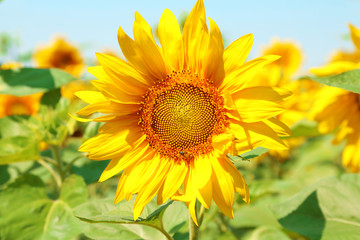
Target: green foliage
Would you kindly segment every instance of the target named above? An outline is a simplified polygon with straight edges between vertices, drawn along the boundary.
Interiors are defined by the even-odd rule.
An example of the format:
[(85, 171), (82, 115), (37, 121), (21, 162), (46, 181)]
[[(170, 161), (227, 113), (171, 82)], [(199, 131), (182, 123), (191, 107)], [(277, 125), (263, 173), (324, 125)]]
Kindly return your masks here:
[[(87, 193), (86, 186), (80, 176), (73, 175), (66, 179), (62, 186), (59, 199), (52, 200), (47, 196), (44, 183), (37, 177), (33, 175), (23, 175), (1, 192), (0, 199), (0, 239), (72, 239), (81, 233), (81, 222), (72, 214), (72, 208), (86, 201), (87, 197)], [(18, 196), (20, 192), (22, 197)]]
[(295, 137), (310, 137), (319, 136), (320, 134), (318, 131), (318, 124), (315, 122), (307, 120), (305, 120), (305, 119), (295, 123), (291, 128), (292, 134), (290, 137), (290, 138)]
[(233, 162), (237, 162), (240, 161), (249, 160), (256, 157), (260, 156), (270, 150), (262, 147), (258, 147), (252, 150), (242, 154), (238, 156), (234, 156), (228, 155), (229, 159)]
[(297, 194), (289, 200), (281, 204), (273, 206), (272, 210), (275, 214), (284, 228), (298, 233), (311, 239), (356, 239), (360, 230), (360, 206), (357, 201), (360, 197), (360, 174), (345, 174), (339, 177), (333, 177), (327, 178), (305, 189)]
[(359, 93), (360, 93), (360, 69), (355, 69), (357, 70), (348, 71), (334, 76), (322, 77), (311, 77), (311, 79), (323, 84), (335, 87), (338, 87), (352, 92)]
[[(79, 206), (75, 209), (75, 214), (78, 218), (87, 223), (87, 224), (84, 230), (84, 234), (91, 238), (102, 239), (108, 239), (108, 236), (100, 236), (104, 229), (112, 229), (111, 232), (115, 231), (122, 236), (125, 234), (128, 239), (136, 239), (140, 238), (149, 239), (166, 239), (166, 232), (163, 221), (165, 210), (172, 204), (172, 200), (162, 206), (157, 206), (156, 201), (152, 200), (149, 204), (146, 205), (143, 212), (137, 221), (133, 221), (133, 215), (132, 208), (134, 204), (134, 200), (126, 201), (125, 200), (117, 204), (113, 204), (113, 199), (109, 199), (107, 200), (93, 200)], [(172, 230), (179, 224), (174, 215), (172, 218), (167, 217), (167, 221), (166, 227)]]
[(7, 70), (0, 70), (0, 94), (7, 94), (19, 96), (23, 96), (35, 93), (42, 92), (46, 92), (60, 87), (76, 79), (74, 77), (63, 70), (52, 68), (54, 69), (22, 68), (21, 69)]
[(40, 153), (40, 149), (41, 133), (34, 128), (33, 123), (34, 119), (30, 117), (22, 116), (13, 116), (11, 117), (0, 118), (0, 164), (14, 163), (15, 162), (21, 161), (38, 160)]

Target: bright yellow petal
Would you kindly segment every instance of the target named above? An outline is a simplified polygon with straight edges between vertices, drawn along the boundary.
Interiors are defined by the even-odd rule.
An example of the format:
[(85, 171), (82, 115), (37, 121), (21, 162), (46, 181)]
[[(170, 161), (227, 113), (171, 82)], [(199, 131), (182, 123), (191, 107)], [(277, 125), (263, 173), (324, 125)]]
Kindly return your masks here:
[(154, 78), (159, 80), (162, 79), (166, 79), (167, 73), (165, 65), (162, 54), (158, 47), (151, 37), (147, 34), (146, 30), (142, 27), (143, 25), (135, 21), (133, 26), (133, 30), (134, 34), (135, 44), (137, 44), (140, 49), (139, 53), (141, 54), (143, 62), (148, 71)]
[(187, 67), (191, 72), (195, 73), (199, 73), (202, 68), (202, 60), (205, 53), (208, 48), (208, 37), (209, 39), (208, 29), (206, 25), (206, 20), (205, 9), (203, 0), (198, 0), (194, 7), (188, 16), (184, 25), (183, 32), (183, 40), (185, 55), (185, 62)]
[(193, 187), (197, 197), (201, 203), (205, 208), (209, 209), (212, 199), (212, 187), (211, 176), (212, 170), (210, 161), (208, 156), (201, 156), (196, 159), (194, 159), (194, 165), (191, 172), (192, 173)]
[(267, 120), (263, 121), (263, 122), (276, 132), (277, 135), (281, 137), (286, 137), (291, 135), (292, 133), (289, 127), (282, 122), (275, 118), (270, 118)]
[(161, 45), (163, 49), (163, 53), (166, 60), (169, 66), (169, 71), (173, 70), (178, 71), (183, 69), (184, 65), (184, 54), (182, 37), (179, 25), (174, 14), (169, 10), (165, 9), (160, 19), (158, 29), (158, 34)]
[(228, 172), (224, 168), (216, 157), (212, 157), (211, 160), (212, 167), (213, 169), (212, 174), (213, 194), (213, 198), (215, 202), (222, 212), (229, 218), (233, 219), (234, 217), (232, 206), (234, 201), (234, 189), (233, 180)]
[(241, 122), (235, 120), (231, 120), (233, 124), (230, 124), (230, 127), (233, 131), (235, 135), (239, 140), (246, 139), (249, 143), (250, 146), (259, 141), (263, 141), (261, 146), (272, 149), (272, 148), (277, 149), (288, 149), (287, 145), (286, 145), (272, 129), (264, 123), (262, 122), (247, 123)]
[(250, 203), (250, 196), (249, 192), (248, 187), (245, 181), (239, 172), (234, 165), (228, 158), (225, 157), (221, 159), (222, 161), (221, 163), (222, 165), (230, 175), (232, 178), (236, 193), (237, 192), (241, 195), (243, 199), (246, 203)]
[(144, 135), (137, 141), (139, 146), (138, 147), (134, 147), (134, 149), (130, 149), (126, 152), (124, 156), (119, 159), (112, 159), (105, 169), (101, 175), (98, 182), (102, 182), (112, 177), (134, 163), (147, 156), (151, 150), (152, 149), (148, 149), (148, 143), (146, 142), (142, 142), (145, 140), (146, 136)]
[(171, 160), (168, 160), (159, 158), (159, 160), (155, 159), (152, 159), (152, 161), (159, 161), (158, 165), (148, 176), (147, 182), (141, 188), (138, 194), (137, 195), (136, 200), (134, 204), (134, 220), (136, 220), (140, 215), (144, 208), (146, 204), (148, 204), (151, 200), (157, 193), (161, 186), (164, 180), (164, 178), (167, 174), (173, 163)]
[(219, 28), (215, 22), (209, 17), (210, 27), (210, 32), (209, 45), (208, 49), (205, 54), (204, 59), (203, 70), (203, 74), (206, 78), (211, 80), (216, 86), (220, 86), (223, 80), (225, 75), (223, 59), (224, 48), (223, 39)]
[(228, 91), (230, 94), (234, 94), (244, 88), (247, 82), (251, 81), (258, 72), (265, 66), (269, 64), (278, 59), (279, 59), (279, 56), (272, 55), (268, 55), (263, 57), (257, 58), (246, 63), (236, 70), (226, 75), (222, 84), (219, 88), (224, 92)]
[(359, 29), (353, 25), (349, 23), (348, 26), (350, 30), (350, 33), (352, 41), (358, 50), (360, 50), (360, 29)]
[(256, 87), (252, 87), (243, 89), (240, 91), (234, 94), (232, 94), (232, 98), (236, 101), (236, 99), (240, 99), (259, 100), (263, 100), (270, 101), (278, 103), (283, 101), (290, 97), (293, 93), (283, 88), (273, 87), (262, 86), (258, 86)]
[(79, 91), (74, 94), (82, 100), (88, 103), (92, 104), (100, 102), (104, 102), (107, 101), (103, 94), (97, 91)]
[(173, 196), (183, 183), (186, 175), (188, 171), (188, 169), (184, 161), (180, 161), (173, 164), (172, 168), (169, 171), (166, 177), (165, 178), (164, 182), (158, 193), (157, 198), (157, 202), (159, 205), (164, 203), (165, 202), (172, 196)]
[(225, 49), (224, 54), (224, 65), (225, 71), (226, 73), (230, 73), (238, 69), (245, 61), (251, 49), (253, 44), (254, 38), (253, 34), (248, 34), (246, 35), (245, 35), (233, 42)]
[(310, 71), (313, 74), (317, 76), (322, 77), (333, 75), (335, 75), (348, 71), (356, 69), (360, 67), (360, 64), (358, 63), (351, 62), (347, 61), (336, 61), (338, 62), (333, 62), (326, 65), (322, 67), (315, 68), (311, 68)]

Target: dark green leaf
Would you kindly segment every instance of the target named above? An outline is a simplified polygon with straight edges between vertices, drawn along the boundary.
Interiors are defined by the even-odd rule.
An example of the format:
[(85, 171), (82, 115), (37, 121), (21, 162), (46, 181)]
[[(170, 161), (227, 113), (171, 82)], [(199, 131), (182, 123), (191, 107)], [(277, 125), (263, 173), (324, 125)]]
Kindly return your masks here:
[(26, 68), (20, 68), (22, 69), (10, 70), (0, 70), (0, 94), (9, 94), (19, 96), (23, 96), (35, 93), (42, 92), (46, 92), (50, 90), (58, 88), (76, 79), (75, 77), (59, 69), (48, 69)]
[[(78, 176), (71, 176), (65, 181), (62, 190), (62, 199), (53, 200), (49, 199), (46, 193), (45, 187), (40, 178), (32, 175), (24, 175), (8, 186), (0, 195), (0, 239), (74, 239), (81, 231), (81, 222), (73, 215), (71, 207), (81, 203), (85, 200), (86, 185), (80, 180)], [(70, 199), (76, 199), (75, 201)]]
[(41, 104), (43, 105), (47, 105), (52, 107), (55, 108), (61, 97), (60, 89), (58, 87), (57, 89), (53, 89), (47, 92), (42, 96), (41, 100)]
[(322, 77), (310, 77), (311, 79), (323, 84), (335, 87), (338, 87), (352, 92), (359, 93), (360, 93), (360, 69), (355, 69), (357, 70), (348, 71), (334, 76)]
[(305, 189), (286, 202), (272, 208), (279, 221), (283, 227), (290, 230), (312, 239), (356, 239), (360, 230), (360, 206), (357, 201), (360, 197), (360, 174), (346, 174), (341, 177), (333, 177), (327, 178)]

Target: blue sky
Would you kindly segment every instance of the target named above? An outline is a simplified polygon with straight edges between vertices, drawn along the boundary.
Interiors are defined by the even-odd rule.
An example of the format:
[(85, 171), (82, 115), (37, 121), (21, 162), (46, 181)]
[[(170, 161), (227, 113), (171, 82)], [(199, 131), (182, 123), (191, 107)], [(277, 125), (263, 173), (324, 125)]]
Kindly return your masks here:
[[(216, 21), (226, 39), (230, 42), (247, 33), (253, 33), (255, 37), (254, 45), (249, 58), (259, 57), (261, 47), (269, 44), (271, 39), (275, 37), (282, 39), (296, 41), (305, 53), (305, 58), (302, 71), (306, 72), (309, 67), (322, 65), (333, 50), (339, 48), (352, 50), (353, 46), (350, 41), (344, 40), (342, 36), (348, 33), (347, 23), (350, 22), (360, 27), (360, 0), (344, 0), (284, 1), (276, 0), (230, 1), (226, 0), (218, 1), (205, 0), (206, 14)], [(131, 1), (113, 0), (94, 1), (90, 0), (67, 0), (57, 1), (35, 0), (4, 0), (0, 4), (0, 31), (20, 36), (21, 42), (20, 52), (27, 52), (42, 43), (47, 43), (53, 35), (58, 34), (64, 35), (73, 43), (85, 47), (85, 56), (92, 56), (94, 52), (100, 52), (105, 49), (114, 49), (120, 53), (116, 37), (117, 30), (120, 24), (130, 36), (134, 19), (134, 12), (137, 11), (148, 21), (151, 26), (155, 26), (165, 8), (169, 8), (177, 17), (184, 11), (190, 11), (196, 0), (173, 1), (157, 0), (135, 0)]]

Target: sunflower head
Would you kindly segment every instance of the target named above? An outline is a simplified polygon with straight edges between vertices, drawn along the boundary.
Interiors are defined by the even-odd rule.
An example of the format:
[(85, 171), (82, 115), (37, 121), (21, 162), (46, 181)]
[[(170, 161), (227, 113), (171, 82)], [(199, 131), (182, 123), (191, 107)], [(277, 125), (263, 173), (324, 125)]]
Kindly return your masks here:
[(277, 60), (278, 56), (265, 56), (245, 63), (253, 42), (253, 35), (249, 34), (240, 38), (225, 49), (220, 31), (215, 22), (209, 18), (210, 30), (207, 25), (203, 1), (199, 0), (186, 19), (182, 34), (174, 14), (167, 8), (159, 20), (158, 33), (161, 47), (155, 42), (151, 28), (139, 13), (135, 13), (135, 21), (133, 27), (134, 41), (120, 27), (118, 33), (119, 44), (127, 61), (105, 54), (96, 54), (101, 66), (87, 68), (98, 79), (91, 82), (99, 91), (82, 91), (75, 94), (90, 104), (76, 113), (80, 115), (90, 115), (96, 112), (104, 114), (94, 119), (76, 118), (81, 121), (97, 121), (106, 123), (99, 129), (99, 134), (85, 142), (79, 150), (88, 153), (88, 157), (95, 160), (112, 159), (100, 178), (102, 182), (123, 170), (115, 197), (115, 202), (132, 199), (133, 194), (137, 194), (134, 206), (134, 219), (138, 218), (146, 204), (157, 194), (158, 205), (170, 199), (186, 202), (196, 223), (195, 204), (198, 199), (207, 209), (213, 200), (228, 217), (233, 218), (232, 205), (234, 201), (234, 192), (239, 193), (246, 203), (250, 201), (247, 184), (226, 154), (240, 154), (261, 145), (270, 148), (286, 149), (286, 145), (278, 136), (290, 135), (290, 130), (274, 116), (284, 111), (279, 103), (291, 95), (288, 91), (278, 88), (253, 86), (245, 87), (261, 68)]
[(64, 38), (58, 37), (53, 40), (53, 41), (50, 45), (46, 46), (39, 47), (34, 53), (33, 58), (38, 68), (58, 68), (64, 70), (69, 73), (77, 77), (79, 77), (83, 70), (84, 66), (84, 62), (82, 58), (78, 49), (70, 44)]
[[(40, 100), (42, 96), (42, 93), (31, 94), (33, 95), (24, 96), (20, 97), (6, 94), (0, 94), (0, 117), (15, 115), (33, 115), (37, 113), (39, 109), (40, 105)], [(1, 64), (0, 69), (4, 70), (20, 68), (22, 67), (22, 63), (12, 62)]]

